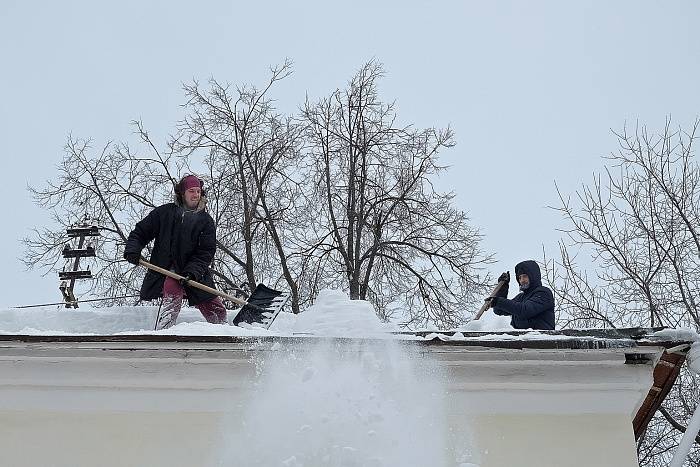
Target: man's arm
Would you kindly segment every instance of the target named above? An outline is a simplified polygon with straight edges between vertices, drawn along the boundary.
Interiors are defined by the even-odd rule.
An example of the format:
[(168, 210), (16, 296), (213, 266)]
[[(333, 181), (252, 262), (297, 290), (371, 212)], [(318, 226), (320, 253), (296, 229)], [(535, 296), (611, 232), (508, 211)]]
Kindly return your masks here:
[(543, 288), (538, 290), (521, 302), (517, 302), (512, 300), (503, 299), (499, 299), (494, 310), (498, 315), (498, 310), (523, 319), (530, 319), (545, 311), (549, 308), (553, 307), (554, 302), (552, 294), (549, 289)]
[(124, 258), (128, 255), (139, 255), (141, 251), (148, 243), (154, 239), (159, 229), (160, 219), (158, 208), (156, 208), (149, 213), (146, 217), (137, 223), (135, 227), (129, 235), (127, 239), (124, 251)]
[(502, 298), (507, 299), (509, 287), (510, 274), (508, 272), (504, 272), (498, 277), (498, 282), (503, 284), (493, 296), (498, 298), (494, 300), (492, 298), (492, 305), (494, 313), (502, 316), (509, 315), (509, 313), (499, 309), (493, 304)]
[(506, 281), (501, 287), (495, 295), (495, 296), (505, 298), (507, 298), (509, 289), (509, 282)]

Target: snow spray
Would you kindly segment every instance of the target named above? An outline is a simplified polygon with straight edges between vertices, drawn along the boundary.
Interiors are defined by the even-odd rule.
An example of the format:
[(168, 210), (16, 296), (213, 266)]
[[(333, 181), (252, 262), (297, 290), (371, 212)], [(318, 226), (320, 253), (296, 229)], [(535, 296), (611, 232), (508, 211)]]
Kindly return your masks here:
[(221, 466), (337, 467), (384, 466), (455, 466), (454, 457), (446, 449), (445, 376), (436, 363), (422, 353), (419, 347), (389, 339), (302, 339), (286, 344), (275, 344), (271, 350), (256, 357), (257, 379), (240, 418), (231, 416), (224, 421), (225, 453)]

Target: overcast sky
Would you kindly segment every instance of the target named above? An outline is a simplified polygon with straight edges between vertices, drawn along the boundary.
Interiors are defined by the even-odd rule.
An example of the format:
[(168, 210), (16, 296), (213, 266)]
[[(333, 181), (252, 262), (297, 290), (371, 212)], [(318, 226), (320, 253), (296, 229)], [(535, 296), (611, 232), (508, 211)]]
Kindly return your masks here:
[(212, 77), (233, 83), (264, 83), (270, 66), (292, 58), (295, 72), (273, 92), (281, 108), (294, 111), (307, 93), (312, 97), (326, 95), (345, 84), (362, 64), (373, 58), (383, 62), (388, 76), (379, 84), (383, 99), (396, 102), (400, 121), (422, 127), (452, 125), (458, 146), (444, 153), (442, 161), (452, 167), (438, 182), (445, 191), (455, 190), (456, 201), (485, 235), (483, 247), (497, 256), (491, 271), (498, 273), (527, 258), (540, 259), (543, 245), (554, 255), (563, 220), (546, 206), (557, 204), (554, 182), (570, 193), (589, 180), (617, 144), (610, 130), (641, 123), (658, 130), (670, 114), (677, 125), (688, 126), (700, 115), (700, 2), (621, 1), (575, 2), (549, 1), (412, 1), (158, 2), (42, 2), (1, 0), (0, 5), (0, 129), (3, 176), (0, 187), (6, 215), (0, 231), (2, 257), (0, 306), (60, 301), (57, 277), (26, 271), (17, 258), (23, 253), (19, 239), (49, 220), (47, 214), (34, 206), (25, 186), (54, 178), (68, 134), (92, 139), (98, 148), (110, 140), (134, 141), (129, 122), (141, 117), (154, 140), (164, 141), (181, 115), (182, 82)]

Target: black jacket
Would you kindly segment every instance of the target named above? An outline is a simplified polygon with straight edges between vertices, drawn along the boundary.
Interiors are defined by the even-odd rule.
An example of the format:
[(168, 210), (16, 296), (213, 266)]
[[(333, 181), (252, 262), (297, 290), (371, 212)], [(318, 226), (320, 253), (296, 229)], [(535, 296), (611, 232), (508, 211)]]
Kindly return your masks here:
[(555, 326), (554, 305), (554, 298), (550, 289), (541, 284), (541, 274), (538, 264), (534, 261), (528, 260), (517, 264), (515, 268), (516, 277), (520, 274), (528, 274), (530, 284), (528, 288), (510, 300), (506, 298), (508, 293), (508, 284), (501, 288), (497, 294), (499, 298), (493, 309), (497, 315), (511, 315), (511, 325), (516, 329), (529, 329), (554, 330)]
[[(204, 209), (205, 200), (203, 196), (199, 207), (195, 210), (187, 210), (178, 203), (169, 203), (153, 209), (144, 219), (137, 223), (126, 242), (125, 253), (139, 253), (151, 240), (155, 239), (151, 256), (148, 261), (155, 265), (171, 270), (183, 276), (190, 274), (196, 281), (214, 288), (212, 272), (209, 268), (213, 260), (216, 248), (216, 237), (214, 221)], [(144, 279), (140, 292), (141, 300), (151, 300), (161, 297), (165, 276), (149, 269)], [(185, 291), (190, 305), (196, 305), (214, 297), (214, 295), (193, 287), (185, 286)]]

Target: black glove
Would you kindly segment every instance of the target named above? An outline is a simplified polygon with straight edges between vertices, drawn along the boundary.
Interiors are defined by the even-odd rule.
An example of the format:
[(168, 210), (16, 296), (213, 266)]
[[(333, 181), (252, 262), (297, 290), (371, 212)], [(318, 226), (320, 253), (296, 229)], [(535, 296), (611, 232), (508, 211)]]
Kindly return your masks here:
[(485, 302), (489, 302), (489, 306), (491, 307), (495, 307), (499, 299), (503, 298), (502, 297), (492, 296), (494, 297), (489, 297), (485, 299)]
[(497, 282), (502, 282), (509, 283), (510, 279), (510, 274), (508, 270), (500, 275)]
[(189, 285), (189, 281), (195, 279), (194, 275), (191, 273), (185, 273), (182, 279), (179, 279), (180, 284), (184, 287), (184, 286)]
[(139, 265), (139, 261), (141, 258), (140, 252), (127, 252), (125, 251), (123, 255), (124, 259), (128, 262), (134, 265)]

